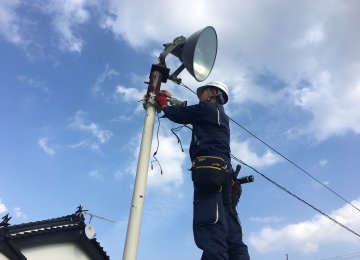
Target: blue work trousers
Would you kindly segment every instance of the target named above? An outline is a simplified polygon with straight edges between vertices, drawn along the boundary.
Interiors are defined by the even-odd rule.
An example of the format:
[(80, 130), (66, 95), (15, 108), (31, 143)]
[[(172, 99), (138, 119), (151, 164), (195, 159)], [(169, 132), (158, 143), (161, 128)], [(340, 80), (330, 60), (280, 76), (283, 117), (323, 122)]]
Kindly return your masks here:
[(242, 242), (242, 230), (238, 215), (235, 209), (229, 205), (224, 205), (221, 192), (205, 192), (194, 189), (194, 208), (193, 229), (195, 242), (198, 247), (204, 251), (200, 260), (248, 260), (250, 259), (247, 246)]

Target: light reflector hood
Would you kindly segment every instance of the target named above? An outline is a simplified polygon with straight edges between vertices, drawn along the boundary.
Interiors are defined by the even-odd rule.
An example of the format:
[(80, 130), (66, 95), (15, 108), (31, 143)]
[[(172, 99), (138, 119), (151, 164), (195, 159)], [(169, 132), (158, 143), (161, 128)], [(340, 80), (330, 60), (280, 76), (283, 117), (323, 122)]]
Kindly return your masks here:
[(217, 35), (215, 30), (212, 26), (208, 26), (191, 35), (186, 41), (183, 45), (179, 46), (170, 53), (180, 58), (188, 72), (198, 81), (203, 81), (207, 78), (211, 71), (214, 65), (216, 57), (218, 44), (217, 39)]

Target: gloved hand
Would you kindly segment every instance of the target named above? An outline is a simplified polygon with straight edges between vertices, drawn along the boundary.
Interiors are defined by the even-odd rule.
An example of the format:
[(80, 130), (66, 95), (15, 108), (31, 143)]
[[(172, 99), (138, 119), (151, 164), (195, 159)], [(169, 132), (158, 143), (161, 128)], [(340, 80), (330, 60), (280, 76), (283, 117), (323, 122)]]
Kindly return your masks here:
[(165, 108), (167, 105), (167, 101), (168, 103), (167, 97), (161, 93), (160, 93), (156, 95), (155, 99), (156, 101), (159, 105), (161, 109)]

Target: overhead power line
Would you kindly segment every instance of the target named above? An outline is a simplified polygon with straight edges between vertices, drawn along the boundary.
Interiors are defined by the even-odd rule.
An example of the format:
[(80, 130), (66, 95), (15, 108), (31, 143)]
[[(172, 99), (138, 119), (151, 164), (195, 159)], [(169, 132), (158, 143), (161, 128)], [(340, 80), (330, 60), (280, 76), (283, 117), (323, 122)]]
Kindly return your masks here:
[[(356, 232), (351, 229), (330, 216), (314, 206), (308, 202), (301, 198), (284, 187), (276, 182), (257, 170), (253, 167), (244, 162), (232, 154), (230, 154), (232, 159), (248, 167), (254, 171), (273, 184), (287, 193), (300, 201), (310, 207), (336, 224), (340, 226), (359, 237), (360, 237), (360, 234)], [(183, 152), (181, 141), (177, 134), (174, 132), (178, 131), (184, 127), (188, 128), (191, 130), (193, 129), (186, 125), (184, 125), (179, 127), (171, 129), (171, 130), (176, 137), (181, 147), (181, 148)]]
[(308, 176), (327, 189), (339, 198), (346, 202), (346, 203), (350, 205), (358, 211), (360, 212), (360, 209), (354, 205), (349, 201), (329, 187), (313, 176), (297, 164), (291, 160), (289, 159), (281, 153), (265, 142), (248, 130), (237, 122), (231, 118), (229, 117), (230, 120), (238, 126), (244, 130), (259, 141), (269, 148), (284, 159), (290, 163)]
[(345, 260), (356, 259), (360, 259), (360, 251), (355, 252), (342, 255), (331, 257), (323, 258), (320, 260)]
[[(322, 186), (324, 187), (336, 196), (358, 211), (360, 212), (360, 209), (348, 200), (332, 189), (313, 176), (308, 172), (297, 164), (291, 160), (271, 146), (240, 124), (230, 117), (229, 118), (230, 122), (231, 121), (239, 127), (241, 128), (253, 137), (259, 141), (270, 149), (284, 159), (294, 166), (309, 177), (311, 178)], [(180, 85), (184, 87), (196, 95), (196, 92), (191, 89), (181, 82)]]
[(240, 163), (248, 167), (270, 182), (287, 193), (308, 206), (315, 210), (319, 213), (343, 228), (357, 236), (360, 237), (360, 234), (351, 229), (338, 221), (332, 217), (325, 213), (308, 202), (301, 198), (284, 187), (276, 182), (257, 170), (253, 167), (244, 162), (233, 155), (231, 153), (231, 158)]
[[(303, 199), (276, 182), (257, 170), (253, 167), (244, 162), (232, 154), (231, 153), (231, 158), (238, 162), (243, 164), (251, 169), (270, 182), (279, 188), (298, 200), (306, 205), (310, 207), (336, 224), (340, 226), (360, 238), (360, 234), (356, 232), (327, 214), (322, 211)], [(360, 209), (358, 208), (350, 202), (333, 190), (325, 185), (297, 164), (288, 158), (268, 144), (251, 132), (234, 120), (229, 117), (229, 121), (230, 120), (266, 146), (297, 168), (317, 182), (326, 188), (338, 197), (356, 209), (360, 212)], [(196, 94), (195, 92), (188, 87), (182, 83), (179, 83), (184, 87)], [(179, 142), (178, 136), (173, 132), (177, 137)]]

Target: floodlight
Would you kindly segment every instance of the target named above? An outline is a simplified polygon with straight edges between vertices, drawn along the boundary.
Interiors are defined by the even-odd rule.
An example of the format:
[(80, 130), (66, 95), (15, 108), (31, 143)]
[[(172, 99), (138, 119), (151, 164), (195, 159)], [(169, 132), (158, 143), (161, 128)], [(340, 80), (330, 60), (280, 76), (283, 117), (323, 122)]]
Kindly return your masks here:
[(215, 62), (217, 51), (217, 36), (215, 31), (213, 27), (208, 26), (208, 27), (198, 31), (191, 35), (185, 43), (182, 53), (181, 60), (184, 64), (189, 73), (198, 81), (203, 81), (207, 78), (211, 71)]
[(208, 26), (194, 33), (187, 39), (182, 36), (176, 38), (173, 43), (165, 45), (165, 50), (160, 56), (160, 60), (165, 60), (165, 56), (170, 53), (179, 58), (182, 64), (169, 78), (175, 78), (184, 68), (198, 81), (203, 81), (207, 78), (211, 71), (215, 62), (217, 51), (217, 45), (218, 45), (216, 32), (214, 28), (210, 26)]

